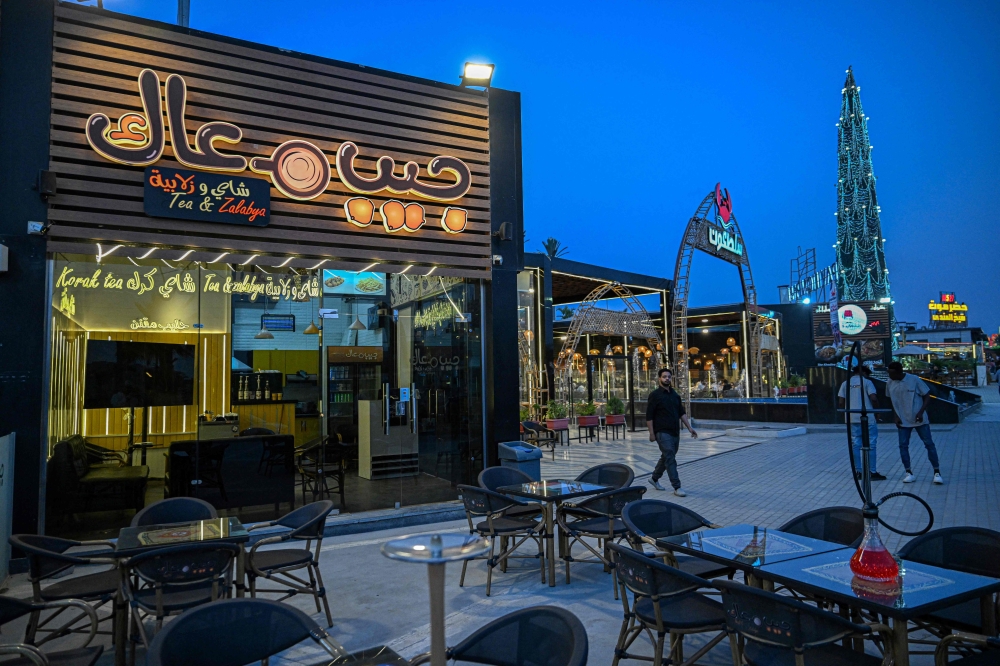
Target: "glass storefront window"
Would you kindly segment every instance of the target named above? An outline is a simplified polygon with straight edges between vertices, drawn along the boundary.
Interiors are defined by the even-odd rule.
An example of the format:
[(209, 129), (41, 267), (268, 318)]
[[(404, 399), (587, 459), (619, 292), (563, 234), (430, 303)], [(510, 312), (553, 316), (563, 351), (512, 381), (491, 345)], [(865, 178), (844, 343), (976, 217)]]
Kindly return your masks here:
[(519, 390), (519, 398), (522, 420), (538, 417), (541, 412), (542, 402), (546, 401), (545, 387), (540, 352), (542, 336), (540, 309), (540, 289), (538, 272), (532, 270), (518, 272), (517, 280), (518, 306)]

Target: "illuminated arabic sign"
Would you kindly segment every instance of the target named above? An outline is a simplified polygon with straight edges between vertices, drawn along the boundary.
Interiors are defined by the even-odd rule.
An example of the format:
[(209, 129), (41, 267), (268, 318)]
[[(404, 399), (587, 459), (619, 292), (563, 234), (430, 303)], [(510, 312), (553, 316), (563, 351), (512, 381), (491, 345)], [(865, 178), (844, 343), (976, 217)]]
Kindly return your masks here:
[(711, 225), (706, 225), (708, 230), (708, 239), (709, 243), (720, 254), (722, 250), (726, 250), (738, 256), (743, 256), (743, 245), (740, 241), (734, 229), (732, 235), (728, 232)]
[[(332, 176), (330, 161), (321, 149), (309, 141), (289, 140), (276, 147), (270, 157), (254, 157), (248, 161), (244, 156), (219, 152), (214, 142), (237, 144), (242, 140), (242, 129), (228, 122), (207, 122), (196, 131), (193, 148), (185, 131), (186, 83), (181, 76), (172, 73), (166, 80), (165, 100), (172, 150), (177, 161), (187, 167), (208, 171), (239, 173), (247, 169), (268, 176), (273, 184), (284, 196), (298, 200), (314, 200), (326, 191)], [(106, 159), (133, 166), (149, 166), (158, 161), (164, 153), (166, 132), (161, 111), (160, 79), (156, 72), (145, 68), (139, 74), (138, 85), (143, 107), (143, 114), (131, 112), (122, 115), (115, 126), (107, 115), (94, 112), (86, 122), (86, 137), (92, 148)], [(356, 172), (354, 162), (361, 150), (352, 142), (345, 141), (336, 153), (337, 172), (347, 188), (360, 194), (374, 194), (387, 191), (396, 194), (410, 194), (434, 201), (453, 201), (466, 195), (471, 187), (471, 170), (461, 159), (448, 156), (435, 156), (427, 162), (426, 171), (430, 178), (451, 177), (455, 181), (439, 185), (419, 178), (420, 166), (414, 161), (403, 165), (403, 176), (396, 176), (394, 158), (383, 155), (377, 159), (375, 178), (365, 178)], [(391, 233), (401, 230), (415, 232), (425, 224), (426, 216), (422, 205), (391, 200), (382, 205), (380, 211), (386, 231)], [(366, 227), (374, 221), (375, 205), (365, 197), (356, 197), (345, 204), (348, 221), (357, 226)], [(464, 231), (467, 223), (467, 210), (448, 206), (440, 219), (442, 229), (450, 234)], [(245, 202), (242, 211), (237, 199), (229, 204), (238, 210), (232, 214), (250, 216), (252, 206)], [(177, 207), (179, 198), (175, 197), (174, 213), (193, 210)]]
[(933, 300), (930, 301), (928, 307), (931, 317), (932, 323), (957, 324), (963, 324), (967, 323), (967, 319), (968, 305), (956, 302), (955, 294), (942, 292), (941, 297), (942, 302), (938, 303)]
[(144, 211), (151, 216), (257, 226), (265, 226), (269, 223), (270, 187), (266, 181), (253, 178), (235, 178), (218, 174), (154, 167), (146, 167), (144, 183)]

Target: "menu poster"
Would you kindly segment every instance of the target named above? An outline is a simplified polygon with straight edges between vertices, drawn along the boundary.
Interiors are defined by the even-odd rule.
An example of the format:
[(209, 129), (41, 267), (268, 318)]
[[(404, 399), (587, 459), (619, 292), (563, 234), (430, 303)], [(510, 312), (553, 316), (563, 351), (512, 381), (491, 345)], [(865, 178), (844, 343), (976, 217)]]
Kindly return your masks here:
[(332, 294), (382, 296), (386, 295), (386, 277), (385, 273), (342, 271), (343, 270), (323, 269), (323, 294)]

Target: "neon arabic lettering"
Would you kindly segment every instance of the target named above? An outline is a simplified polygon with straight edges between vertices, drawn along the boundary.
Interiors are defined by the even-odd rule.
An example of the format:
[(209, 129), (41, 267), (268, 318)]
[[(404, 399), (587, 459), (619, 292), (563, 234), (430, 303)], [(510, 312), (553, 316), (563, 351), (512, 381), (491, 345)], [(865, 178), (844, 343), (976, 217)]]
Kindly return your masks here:
[(177, 180), (162, 177), (158, 169), (152, 169), (149, 180), (149, 184), (153, 187), (159, 188), (168, 194), (178, 190), (185, 194), (192, 194), (195, 192), (194, 181), (195, 175), (193, 174), (185, 178), (176, 172), (174, 176)]
[(708, 236), (709, 244), (715, 247), (717, 251), (727, 250), (739, 256), (743, 256), (743, 246), (735, 235), (731, 235), (727, 232), (721, 231), (709, 225), (708, 232)]
[(354, 159), (359, 155), (359, 148), (352, 142), (346, 141), (339, 148), (336, 158), (336, 167), (341, 179), (349, 189), (358, 193), (371, 194), (386, 190), (399, 194), (410, 192), (431, 200), (446, 201), (462, 198), (471, 188), (471, 172), (468, 166), (457, 158), (446, 156), (438, 156), (431, 159), (427, 166), (427, 173), (434, 178), (447, 171), (455, 176), (456, 181), (453, 185), (437, 186), (418, 181), (419, 165), (415, 162), (407, 162), (404, 166), (404, 177), (398, 177), (394, 174), (395, 160), (388, 156), (381, 156), (376, 163), (377, 176), (373, 179), (362, 178), (354, 169)]
[(86, 135), (88, 142), (95, 151), (109, 160), (135, 166), (144, 166), (154, 163), (162, 156), (165, 142), (165, 135), (162, 115), (160, 111), (160, 82), (157, 74), (148, 68), (139, 73), (138, 85), (144, 111), (144, 115), (128, 113), (120, 117), (117, 130), (111, 130), (111, 122), (107, 115), (100, 113), (93, 113), (88, 119), (86, 125)]
[(183, 78), (172, 73), (166, 80), (166, 103), (172, 147), (176, 159), (185, 166), (215, 171), (244, 171), (247, 166), (247, 158), (237, 155), (226, 155), (218, 152), (213, 145), (215, 139), (233, 144), (239, 143), (242, 138), (242, 130), (234, 124), (223, 122), (210, 122), (203, 125), (196, 132), (194, 150), (190, 147), (185, 126), (186, 84)]

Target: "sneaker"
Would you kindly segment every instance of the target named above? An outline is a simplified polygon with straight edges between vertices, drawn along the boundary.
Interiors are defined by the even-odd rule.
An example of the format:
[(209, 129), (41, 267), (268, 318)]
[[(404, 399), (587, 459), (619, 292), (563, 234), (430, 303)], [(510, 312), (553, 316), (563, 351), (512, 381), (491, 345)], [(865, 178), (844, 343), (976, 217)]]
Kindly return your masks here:
[(657, 490), (658, 490), (662, 491), (666, 489), (657, 481), (659, 480), (649, 479), (649, 482), (651, 486)]
[(680, 488), (676, 488), (673, 492), (674, 495), (680, 497), (686, 497), (687, 493)]
[(877, 472), (873, 472), (871, 475), (871, 480), (876, 481), (886, 480), (887, 478), (886, 476), (881, 474)]
[(936, 484), (943, 484), (944, 482), (943, 478), (939, 472), (935, 472), (933, 479), (933, 483)]
[(907, 472), (902, 481), (904, 483), (912, 483), (916, 481), (916, 477), (910, 472)]

